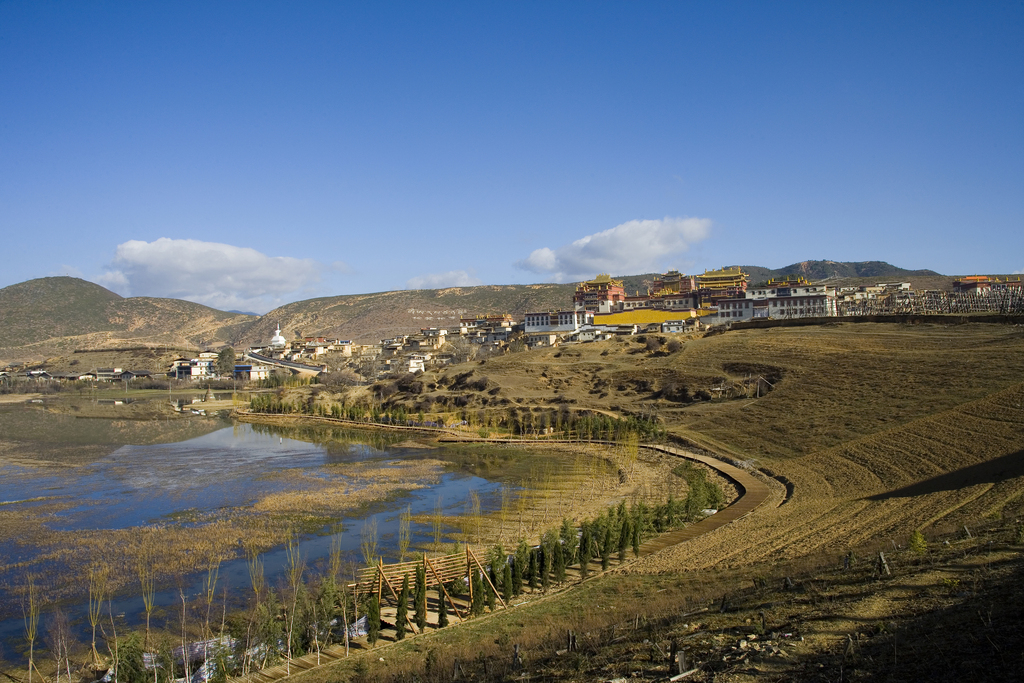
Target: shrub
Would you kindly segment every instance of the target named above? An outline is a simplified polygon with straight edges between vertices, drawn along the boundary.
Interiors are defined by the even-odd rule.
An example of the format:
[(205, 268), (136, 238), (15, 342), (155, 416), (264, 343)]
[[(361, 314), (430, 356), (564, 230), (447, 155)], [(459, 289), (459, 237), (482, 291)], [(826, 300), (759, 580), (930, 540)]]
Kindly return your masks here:
[(914, 530), (910, 536), (909, 547), (915, 554), (922, 555), (927, 551), (927, 543), (922, 533), (918, 530)]

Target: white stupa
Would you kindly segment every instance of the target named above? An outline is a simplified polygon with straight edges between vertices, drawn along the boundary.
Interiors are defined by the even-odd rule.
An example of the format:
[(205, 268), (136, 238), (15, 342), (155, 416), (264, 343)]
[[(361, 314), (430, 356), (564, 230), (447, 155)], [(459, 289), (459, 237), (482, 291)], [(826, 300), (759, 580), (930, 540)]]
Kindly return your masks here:
[(275, 334), (270, 343), (270, 348), (279, 350), (284, 349), (287, 345), (287, 341), (281, 333), (279, 322)]

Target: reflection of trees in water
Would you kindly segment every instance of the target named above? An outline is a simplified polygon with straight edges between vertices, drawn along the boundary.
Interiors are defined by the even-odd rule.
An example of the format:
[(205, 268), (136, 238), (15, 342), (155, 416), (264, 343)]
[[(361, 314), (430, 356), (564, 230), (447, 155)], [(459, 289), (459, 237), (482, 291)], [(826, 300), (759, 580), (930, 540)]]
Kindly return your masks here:
[(274, 425), (254, 422), (249, 423), (254, 433), (262, 435), (278, 436), (284, 438), (311, 443), (318, 446), (328, 446), (334, 444), (350, 445), (355, 444), (368, 445), (380, 451), (408, 437), (407, 435), (375, 430), (361, 430), (300, 426), (288, 426)]
[(62, 462), (86, 462), (105, 456), (121, 445), (151, 445), (175, 443), (201, 437), (231, 425), (229, 421), (213, 418), (173, 415), (168, 406), (162, 406), (164, 413), (158, 416), (117, 412), (131, 406), (81, 406), (61, 401), (59, 406), (13, 406), (0, 410), (0, 430), (6, 441), (19, 443), (18, 456), (27, 457), (37, 456), (48, 460)]

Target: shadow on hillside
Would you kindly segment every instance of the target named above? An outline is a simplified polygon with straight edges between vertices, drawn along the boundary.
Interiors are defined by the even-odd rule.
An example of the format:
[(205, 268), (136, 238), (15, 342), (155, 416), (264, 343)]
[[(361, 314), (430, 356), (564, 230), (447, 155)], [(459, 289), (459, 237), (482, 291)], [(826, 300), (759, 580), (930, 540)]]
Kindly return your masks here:
[(898, 489), (868, 497), (865, 500), (879, 501), (894, 498), (904, 498), (945, 491), (949, 491), (986, 483), (994, 484), (1018, 477), (1024, 476), (1024, 449), (992, 460), (948, 473)]

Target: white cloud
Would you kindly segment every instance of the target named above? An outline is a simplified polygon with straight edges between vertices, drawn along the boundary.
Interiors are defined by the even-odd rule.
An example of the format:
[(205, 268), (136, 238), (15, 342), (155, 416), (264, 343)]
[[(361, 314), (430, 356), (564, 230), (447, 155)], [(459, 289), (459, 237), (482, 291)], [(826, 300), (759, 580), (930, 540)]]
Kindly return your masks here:
[(554, 249), (543, 247), (535, 250), (527, 258), (514, 263), (517, 268), (548, 276), (558, 282), (590, 278), (601, 272), (624, 274), (634, 274), (659, 270), (666, 258), (686, 251), (689, 246), (706, 238), (710, 232), (711, 223), (710, 219), (666, 217), (659, 220), (632, 220), (607, 230), (586, 236), (571, 243)]
[(1024, 269), (1020, 269), (1022, 270), (1017, 270), (1012, 273), (1014, 274), (1024, 274)]
[(99, 283), (125, 296), (147, 296), (179, 298), (225, 310), (242, 310), (264, 312), (286, 301), (287, 294), (305, 293), (320, 280), (321, 272), (328, 269), (343, 271), (348, 267), (339, 261), (328, 266), (314, 260), (268, 256), (252, 248), (188, 239), (160, 238), (152, 242), (132, 240), (119, 245), (106, 273), (97, 279)]
[(406, 289), (436, 289), (448, 287), (464, 287), (475, 286), (483, 284), (471, 271), (461, 270), (455, 270), (442, 273), (427, 274), (410, 278), (406, 284)]

